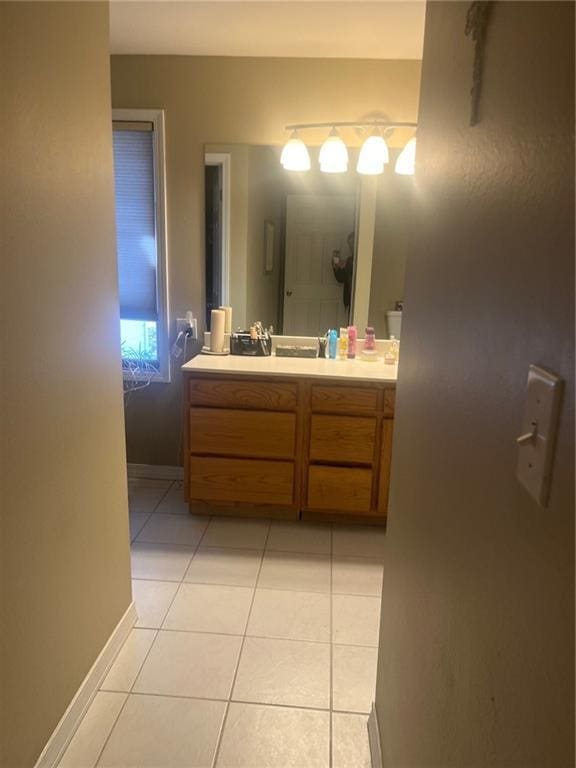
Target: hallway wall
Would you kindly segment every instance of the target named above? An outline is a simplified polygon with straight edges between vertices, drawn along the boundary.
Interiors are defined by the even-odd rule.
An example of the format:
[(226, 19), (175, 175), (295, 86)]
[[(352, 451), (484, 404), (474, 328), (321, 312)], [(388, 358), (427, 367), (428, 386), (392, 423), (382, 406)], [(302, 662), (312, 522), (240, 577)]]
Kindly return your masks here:
[[(479, 124), (469, 127), (474, 42), (464, 34), (469, 3), (429, 2), (424, 47), (417, 169), (419, 207), (414, 213), (414, 237), (408, 261), (394, 445), (376, 701), (385, 768), (566, 768), (573, 765), (574, 495), (573, 430), (574, 252), (573, 141), (574, 119), (574, 5), (561, 2), (495, 2), (487, 36)], [(549, 507), (539, 507), (515, 479), (517, 447), (529, 363), (544, 365), (566, 380)]]
[(3, 654), (0, 715), (3, 747), (0, 764), (9, 768), (32, 766), (104, 644), (130, 603), (129, 543), (114, 224), (107, 2), (4, 2), (0, 4), (2, 249), (1, 301), (2, 371), (2, 617), (0, 634)]

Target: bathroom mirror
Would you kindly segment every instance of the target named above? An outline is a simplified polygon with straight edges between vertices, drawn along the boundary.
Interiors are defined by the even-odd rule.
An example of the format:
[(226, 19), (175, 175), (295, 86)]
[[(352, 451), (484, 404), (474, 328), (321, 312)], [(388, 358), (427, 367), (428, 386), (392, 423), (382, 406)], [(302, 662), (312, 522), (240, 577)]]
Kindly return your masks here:
[(362, 332), (367, 324), (374, 326), (378, 337), (389, 337), (389, 315), (403, 299), (404, 271), (408, 242), (413, 179), (395, 175), (389, 166), (383, 176), (367, 177), (355, 173), (357, 149), (350, 149), (349, 172), (341, 174), (320, 173), (316, 160), (317, 150), (312, 149), (312, 169), (305, 173), (287, 172), (280, 164), (281, 147), (240, 144), (213, 144), (205, 146), (206, 252), (206, 319), (208, 328), (211, 309), (226, 304), (233, 308), (233, 328), (245, 328), (258, 320), (278, 334), (304, 336), (323, 335), (327, 329), (355, 323)]

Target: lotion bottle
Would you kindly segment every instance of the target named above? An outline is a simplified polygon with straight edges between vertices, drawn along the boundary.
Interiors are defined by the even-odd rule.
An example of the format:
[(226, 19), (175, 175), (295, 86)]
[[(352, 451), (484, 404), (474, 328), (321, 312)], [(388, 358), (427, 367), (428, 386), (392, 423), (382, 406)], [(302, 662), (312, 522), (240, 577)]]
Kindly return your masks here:
[(328, 355), (330, 359), (335, 359), (337, 352), (337, 333), (335, 329), (329, 330), (328, 341)]
[(338, 346), (338, 354), (340, 359), (346, 359), (348, 354), (348, 333), (347, 328), (340, 328), (340, 334)]
[(355, 359), (356, 355), (357, 341), (357, 331), (356, 326), (352, 325), (348, 327), (348, 350), (347, 355), (348, 359)]

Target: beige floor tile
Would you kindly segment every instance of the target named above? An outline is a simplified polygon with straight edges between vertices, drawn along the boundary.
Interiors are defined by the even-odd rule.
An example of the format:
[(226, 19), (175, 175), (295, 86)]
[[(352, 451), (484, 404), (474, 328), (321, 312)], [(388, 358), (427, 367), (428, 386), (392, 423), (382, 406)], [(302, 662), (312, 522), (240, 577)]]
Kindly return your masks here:
[(94, 698), (90, 706), (59, 763), (59, 768), (93, 768), (96, 763), (123, 705), (127, 697), (126, 693), (98, 692)]
[(370, 647), (341, 646), (333, 645), (333, 671), (332, 675), (333, 697), (333, 709), (350, 712), (369, 713), (375, 696), (377, 660), (378, 649)]
[(329, 768), (329, 712), (233, 703), (229, 706), (216, 768)]
[(224, 702), (156, 696), (130, 695), (98, 763), (103, 768), (211, 768), (218, 737), (226, 706)]
[(188, 503), (185, 501), (183, 489), (181, 482), (179, 486), (175, 483), (162, 499), (155, 511), (157, 513), (179, 514), (188, 515), (190, 514)]
[(307, 592), (297, 592), (278, 590), (257, 589), (255, 595), (247, 631), (247, 635), (275, 638), (282, 638), (326, 642), (330, 642), (330, 596), (326, 594)]
[(229, 699), (234, 675), (242, 641), (241, 637), (237, 636), (197, 633), (161, 631), (158, 636), (142, 668), (134, 687), (134, 692), (214, 699)]
[(262, 551), (249, 549), (215, 548), (201, 546), (197, 551), (184, 578), (185, 582), (220, 584), (238, 586), (255, 587), (262, 557)]
[(330, 592), (330, 560), (328, 556), (265, 551), (258, 583), (258, 588), (283, 589), (294, 591)]
[(383, 527), (375, 526), (333, 525), (332, 548), (333, 555), (353, 556), (360, 556), (381, 559), (384, 557), (385, 530)]
[(329, 644), (311, 643), (298, 641), (247, 637), (244, 644), (234, 686), (232, 698), (236, 701), (322, 708), (330, 708), (330, 648)]
[(208, 523), (208, 518), (178, 515), (164, 515), (153, 514), (138, 535), (136, 541), (141, 542), (171, 544), (185, 546), (196, 547), (202, 537)]
[(332, 617), (333, 627), (332, 638), (334, 643), (353, 645), (378, 646), (380, 611), (380, 598), (367, 596), (333, 595), (332, 600), (333, 612)]
[(138, 620), (135, 626), (141, 628), (160, 628), (178, 588), (177, 582), (153, 581), (134, 579), (132, 583), (132, 592), (138, 616)]
[(253, 589), (244, 587), (194, 584), (185, 583), (181, 585), (164, 622), (163, 629), (234, 634), (244, 634), (253, 594)]
[(135, 539), (146, 523), (150, 517), (152, 513), (134, 512), (129, 512), (130, 538), (132, 542)]
[(354, 558), (334, 557), (332, 565), (332, 589), (333, 593), (380, 596), (382, 591), (383, 561), (370, 558)]
[(130, 511), (140, 513), (152, 513), (158, 505), (166, 492), (166, 488), (150, 487), (139, 487), (131, 489), (129, 486), (128, 498)]
[(266, 548), (270, 550), (301, 553), (329, 555), (331, 550), (331, 526), (327, 524), (315, 524), (287, 521), (272, 521)]
[(101, 687), (104, 690), (129, 692), (151, 647), (157, 632), (151, 629), (133, 629), (126, 640), (107, 675)]
[(172, 545), (164, 545), (148, 543), (134, 543), (131, 548), (132, 560), (132, 578), (165, 581), (181, 581), (193, 555), (193, 550), (189, 547), (184, 548)]
[(372, 768), (367, 727), (367, 716), (333, 713), (332, 718), (332, 768)]
[(202, 546), (246, 548), (253, 549), (263, 549), (264, 547), (270, 524), (268, 520), (244, 519), (217, 517), (212, 517), (202, 541)]

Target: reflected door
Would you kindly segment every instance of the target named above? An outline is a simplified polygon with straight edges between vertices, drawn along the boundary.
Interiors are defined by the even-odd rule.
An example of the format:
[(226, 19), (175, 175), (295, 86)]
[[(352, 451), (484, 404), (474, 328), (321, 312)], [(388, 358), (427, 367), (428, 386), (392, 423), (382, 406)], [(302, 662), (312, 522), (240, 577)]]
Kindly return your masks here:
[(283, 331), (284, 335), (321, 336), (329, 329), (348, 325), (349, 311), (344, 307), (343, 294), (344, 285), (336, 280), (332, 265), (333, 254), (336, 250), (344, 259), (351, 255), (347, 240), (355, 225), (355, 197), (351, 195), (287, 195), (285, 269), (283, 315)]
[(222, 304), (222, 176), (222, 169), (220, 165), (205, 164), (205, 232), (206, 266), (205, 270), (206, 306), (206, 328), (210, 330), (211, 313), (212, 309), (219, 308)]

